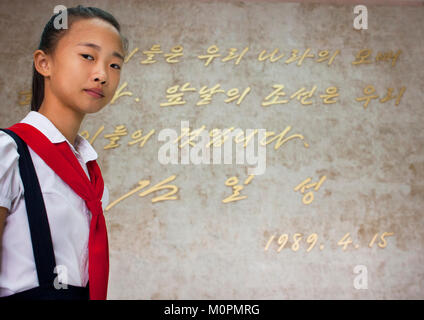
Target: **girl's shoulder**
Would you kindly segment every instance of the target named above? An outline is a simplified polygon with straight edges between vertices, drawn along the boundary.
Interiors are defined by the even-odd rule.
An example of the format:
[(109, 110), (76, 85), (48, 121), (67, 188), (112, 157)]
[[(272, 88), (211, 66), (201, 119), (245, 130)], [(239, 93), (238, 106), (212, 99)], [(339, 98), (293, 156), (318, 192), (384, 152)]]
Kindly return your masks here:
[(5, 132), (1, 130), (0, 131), (0, 153), (2, 161), (0, 162), (3, 163), (6, 159), (15, 158), (19, 158), (19, 155), (17, 145), (15, 141), (10, 135)]
[(20, 176), (19, 167), (19, 154), (15, 140), (9, 135), (1, 130), (0, 131), (0, 201), (0, 206), (8, 208), (9, 211), (14, 200), (23, 192), (23, 188)]

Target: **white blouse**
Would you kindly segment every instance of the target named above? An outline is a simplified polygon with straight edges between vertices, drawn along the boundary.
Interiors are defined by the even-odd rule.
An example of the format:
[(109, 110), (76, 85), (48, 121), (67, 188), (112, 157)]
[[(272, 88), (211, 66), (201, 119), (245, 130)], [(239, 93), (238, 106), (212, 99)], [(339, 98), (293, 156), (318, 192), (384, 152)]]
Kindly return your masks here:
[[(33, 253), (23, 189), (18, 163), (19, 157), (16, 144), (12, 137), (0, 130), (0, 207), (5, 207), (9, 210), (2, 238), (0, 252), (0, 296), (6, 296), (39, 286)], [(44, 200), (52, 238), (56, 262), (60, 266), (61, 279), (67, 279), (67, 284), (77, 286), (86, 286), (88, 281), (88, 243), (91, 214), (86, 205), (84, 200), (80, 197), (28, 146), (39, 181)], [(31, 124), (39, 130), (53, 143), (67, 141), (88, 177), (89, 173), (86, 165), (88, 161), (97, 159), (97, 153), (87, 140), (78, 134), (75, 141), (75, 149), (47, 117), (36, 111), (30, 111), (21, 122)], [(109, 200), (108, 189), (105, 185), (102, 201), (103, 210), (108, 204)]]

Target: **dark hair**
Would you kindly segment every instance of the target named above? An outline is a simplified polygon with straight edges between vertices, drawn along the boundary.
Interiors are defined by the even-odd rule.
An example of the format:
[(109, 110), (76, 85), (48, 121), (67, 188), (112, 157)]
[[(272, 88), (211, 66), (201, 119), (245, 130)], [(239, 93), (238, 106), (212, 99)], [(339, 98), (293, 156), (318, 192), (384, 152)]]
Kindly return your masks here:
[[(61, 12), (54, 14), (46, 24), (42, 33), (38, 49), (42, 50), (47, 54), (51, 54), (55, 49), (59, 41), (70, 28), (73, 22), (83, 19), (98, 18), (110, 23), (116, 28), (120, 35), (122, 40), (124, 50), (126, 56), (128, 48), (128, 40), (121, 34), (120, 25), (116, 19), (109, 13), (101, 9), (94, 7), (86, 7), (79, 5), (76, 7), (66, 9), (67, 13), (67, 19), (68, 29), (59, 29), (55, 28), (54, 23), (56, 17), (61, 14)], [(44, 98), (44, 77), (36, 69), (33, 62), (32, 98), (31, 99), (31, 111), (38, 111)]]

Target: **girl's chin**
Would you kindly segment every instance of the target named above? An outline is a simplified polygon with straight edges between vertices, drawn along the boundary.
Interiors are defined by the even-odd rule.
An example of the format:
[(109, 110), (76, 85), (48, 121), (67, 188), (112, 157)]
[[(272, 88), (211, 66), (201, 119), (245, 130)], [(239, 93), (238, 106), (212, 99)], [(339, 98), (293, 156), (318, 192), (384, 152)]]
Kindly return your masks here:
[(86, 105), (81, 104), (79, 105), (78, 110), (80, 113), (85, 114), (90, 114), (95, 113), (103, 109), (105, 105), (104, 103), (92, 103), (90, 104), (84, 104)]

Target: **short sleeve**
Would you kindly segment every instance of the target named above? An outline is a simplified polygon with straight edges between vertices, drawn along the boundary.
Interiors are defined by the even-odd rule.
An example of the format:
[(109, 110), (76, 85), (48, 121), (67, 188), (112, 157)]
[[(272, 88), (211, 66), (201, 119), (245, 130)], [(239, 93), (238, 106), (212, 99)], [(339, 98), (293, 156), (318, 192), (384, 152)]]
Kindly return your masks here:
[(12, 137), (0, 130), (0, 206), (6, 208), (10, 211), (13, 201), (23, 192), (21, 182), (19, 167), (19, 155), (16, 143)]

